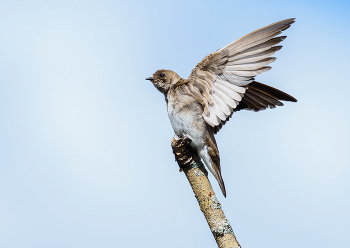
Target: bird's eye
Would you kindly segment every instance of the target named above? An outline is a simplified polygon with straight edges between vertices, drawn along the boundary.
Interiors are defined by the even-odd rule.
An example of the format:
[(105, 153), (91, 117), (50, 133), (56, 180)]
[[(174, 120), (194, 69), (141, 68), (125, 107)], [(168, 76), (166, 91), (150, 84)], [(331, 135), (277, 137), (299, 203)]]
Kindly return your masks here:
[(165, 75), (166, 74), (162, 73), (158, 75), (162, 78), (166, 77), (165, 76)]

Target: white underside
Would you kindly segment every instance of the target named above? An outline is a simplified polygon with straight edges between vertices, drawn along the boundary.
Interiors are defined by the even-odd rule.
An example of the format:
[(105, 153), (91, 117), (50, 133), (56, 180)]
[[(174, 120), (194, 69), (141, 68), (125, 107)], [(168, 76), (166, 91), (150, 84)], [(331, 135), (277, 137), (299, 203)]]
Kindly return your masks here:
[(217, 177), (212, 165), (210, 156), (208, 152), (208, 148), (205, 143), (204, 134), (205, 136), (206, 127), (205, 129), (206, 124), (204, 120), (201, 116), (197, 116), (194, 114), (190, 114), (184, 111), (176, 111), (168, 105), (168, 113), (171, 124), (176, 135), (179, 137), (185, 136), (191, 139), (191, 147), (195, 149), (200, 157), (213, 175), (217, 180)]

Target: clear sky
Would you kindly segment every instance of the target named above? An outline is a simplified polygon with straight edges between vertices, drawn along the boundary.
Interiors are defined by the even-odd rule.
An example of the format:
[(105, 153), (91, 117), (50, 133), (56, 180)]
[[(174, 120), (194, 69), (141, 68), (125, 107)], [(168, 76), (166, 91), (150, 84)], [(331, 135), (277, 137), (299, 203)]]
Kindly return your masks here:
[(217, 136), (227, 194), (225, 199), (212, 175), (210, 179), (240, 244), (245, 248), (324, 248), (350, 247), (350, 199), (350, 126), (349, 103), (350, 82), (348, 78), (350, 50), (350, 1), (189, 1), (74, 1), (0, 1), (0, 248), (96, 248), (105, 247), (170, 248), (217, 247), (183, 172), (179, 173), (170, 146), (173, 131), (167, 116), (164, 98), (146, 78), (159, 69), (171, 69), (186, 79), (193, 67), (206, 55), (259, 28), (284, 19), (295, 17), (297, 22), (284, 33), (289, 37), (282, 43), (283, 49), (274, 55), (278, 58), (272, 65), (272, 70), (257, 77), (258, 81), (285, 91), (298, 99), (298, 103), (287, 103), (282, 107), (257, 113), (246, 111), (237, 112)]

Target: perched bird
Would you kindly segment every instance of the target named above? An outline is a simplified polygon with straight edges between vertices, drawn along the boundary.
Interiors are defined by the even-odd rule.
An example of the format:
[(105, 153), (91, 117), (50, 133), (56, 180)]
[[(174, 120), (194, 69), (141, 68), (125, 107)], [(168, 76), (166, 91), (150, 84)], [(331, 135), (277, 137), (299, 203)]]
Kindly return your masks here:
[(255, 76), (271, 69), (268, 65), (277, 59), (272, 55), (283, 47), (275, 46), (286, 38), (286, 36), (279, 36), (284, 30), (288, 29), (295, 19), (291, 18), (275, 23), (255, 31), (210, 54), (201, 60), (192, 71), (188, 79), (183, 79), (176, 73), (170, 70), (159, 70), (145, 80), (150, 80), (158, 90), (165, 95), (169, 119), (176, 135), (180, 137), (187, 137), (191, 139), (191, 147), (197, 151), (200, 157), (219, 183), (222, 193), (226, 198), (226, 192), (221, 173), (219, 151), (214, 136), (230, 118), (234, 112), (244, 109), (258, 111), (284, 105), (279, 100), (297, 102), (295, 98), (277, 89), (255, 81)]

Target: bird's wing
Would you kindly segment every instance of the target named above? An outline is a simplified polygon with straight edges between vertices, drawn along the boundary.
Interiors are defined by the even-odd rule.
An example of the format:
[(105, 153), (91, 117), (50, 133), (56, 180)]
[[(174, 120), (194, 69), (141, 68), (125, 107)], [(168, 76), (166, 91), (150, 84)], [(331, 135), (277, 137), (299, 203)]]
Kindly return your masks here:
[(209, 127), (208, 130), (206, 137), (205, 136), (209, 156), (210, 156), (211, 163), (215, 173), (213, 173), (214, 176), (218, 182), (224, 197), (226, 197), (226, 191), (224, 182), (222, 176), (221, 172), (220, 159), (219, 152), (215, 138), (213, 132)]
[(277, 100), (297, 101), (294, 98), (281, 91), (253, 81), (255, 76), (271, 69), (268, 65), (277, 59), (271, 56), (283, 46), (275, 46), (287, 37), (285, 36), (276, 37), (289, 27), (294, 22), (294, 18), (275, 23), (255, 31), (212, 53), (205, 57), (192, 71), (189, 77), (187, 85), (194, 96), (203, 106), (204, 110), (203, 117), (208, 124), (218, 131), (222, 126), (231, 116), (233, 112), (242, 109), (249, 109), (257, 111), (269, 107), (273, 108), (277, 105), (284, 105)]

